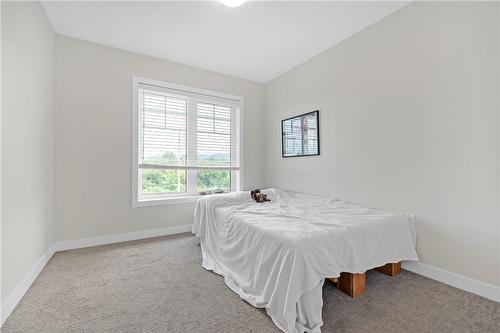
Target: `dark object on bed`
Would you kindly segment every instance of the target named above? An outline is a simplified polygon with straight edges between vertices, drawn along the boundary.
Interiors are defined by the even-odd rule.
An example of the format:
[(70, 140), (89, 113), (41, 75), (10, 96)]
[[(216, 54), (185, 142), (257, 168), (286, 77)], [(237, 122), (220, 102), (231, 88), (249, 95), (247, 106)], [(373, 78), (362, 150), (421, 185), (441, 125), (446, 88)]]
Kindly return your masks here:
[(256, 189), (250, 192), (251, 198), (255, 200), (258, 203), (262, 203), (267, 201), (271, 201), (271, 200), (267, 198), (267, 195), (260, 192), (260, 189)]

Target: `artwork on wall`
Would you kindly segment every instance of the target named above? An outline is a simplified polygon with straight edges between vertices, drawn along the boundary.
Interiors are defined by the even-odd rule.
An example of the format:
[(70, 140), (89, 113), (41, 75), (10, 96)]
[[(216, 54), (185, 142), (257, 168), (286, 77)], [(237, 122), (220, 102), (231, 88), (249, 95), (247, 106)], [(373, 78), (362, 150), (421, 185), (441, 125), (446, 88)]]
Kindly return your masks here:
[(319, 110), (314, 111), (282, 120), (281, 124), (282, 138), (282, 157), (289, 157), (312, 156), (320, 154), (319, 131)]

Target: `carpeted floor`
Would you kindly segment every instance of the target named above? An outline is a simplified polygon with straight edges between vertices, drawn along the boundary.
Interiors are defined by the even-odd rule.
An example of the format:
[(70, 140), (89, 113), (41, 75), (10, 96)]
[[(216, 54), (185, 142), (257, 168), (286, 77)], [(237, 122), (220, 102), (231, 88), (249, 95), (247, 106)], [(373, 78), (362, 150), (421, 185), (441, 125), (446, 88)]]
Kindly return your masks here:
[[(191, 235), (184, 234), (173, 237), (162, 237), (145, 240), (56, 253), (1, 329), (3, 333), (16, 332), (257, 332), (279, 332), (263, 309), (255, 309), (226, 287), (221, 277), (201, 268), (201, 255), (197, 240)], [(391, 278), (377, 272), (369, 272), (367, 278), (367, 291), (357, 299), (352, 299), (335, 289), (331, 283), (324, 282), (323, 332), (500, 332), (500, 304), (411, 273), (404, 271), (397, 278)]]

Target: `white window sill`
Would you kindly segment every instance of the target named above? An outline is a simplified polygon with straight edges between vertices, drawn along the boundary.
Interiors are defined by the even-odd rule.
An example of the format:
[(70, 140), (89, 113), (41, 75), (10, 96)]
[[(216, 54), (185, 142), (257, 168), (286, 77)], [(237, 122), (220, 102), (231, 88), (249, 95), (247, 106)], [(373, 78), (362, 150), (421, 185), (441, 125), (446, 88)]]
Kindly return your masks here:
[(203, 195), (185, 195), (187, 196), (182, 196), (167, 198), (164, 197), (160, 198), (151, 198), (138, 200), (133, 202), (132, 206), (133, 208), (142, 207), (154, 206), (163, 205), (182, 204), (195, 203)]
[[(134, 200), (132, 204), (133, 208), (145, 207), (154, 206), (164, 205), (181, 204), (186, 204), (193, 203), (197, 202), (200, 197), (217, 195), (220, 193), (212, 193), (214, 194), (199, 195), (195, 194), (191, 195), (178, 196), (166, 197), (159, 197), (145, 198), (138, 200)], [(232, 193), (230, 192), (223, 192), (226, 193)]]

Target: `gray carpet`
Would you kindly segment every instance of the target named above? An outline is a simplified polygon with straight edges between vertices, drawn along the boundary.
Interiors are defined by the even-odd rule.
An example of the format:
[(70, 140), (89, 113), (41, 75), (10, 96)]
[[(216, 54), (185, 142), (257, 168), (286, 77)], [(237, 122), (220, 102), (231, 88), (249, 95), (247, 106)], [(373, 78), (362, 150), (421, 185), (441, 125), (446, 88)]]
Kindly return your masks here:
[[(172, 237), (162, 237), (144, 240), (63, 252), (55, 254), (2, 328), (2, 332), (198, 332), (280, 332), (263, 310), (254, 308), (242, 300), (225, 285), (221, 277), (201, 268), (201, 255), (197, 240), (189, 234)], [(325, 281), (323, 315), (324, 323), (322, 332), (500, 332), (500, 304), (411, 273), (404, 271), (397, 278), (391, 278), (377, 272), (369, 272), (367, 278), (367, 291), (357, 299), (352, 299), (335, 289), (331, 283)]]

